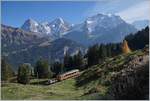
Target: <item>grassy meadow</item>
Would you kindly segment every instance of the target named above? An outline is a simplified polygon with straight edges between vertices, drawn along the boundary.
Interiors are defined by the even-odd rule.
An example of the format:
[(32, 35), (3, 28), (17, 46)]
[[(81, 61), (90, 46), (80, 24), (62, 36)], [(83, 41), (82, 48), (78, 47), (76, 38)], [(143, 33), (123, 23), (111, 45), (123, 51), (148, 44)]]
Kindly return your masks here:
[(15, 100), (26, 99), (31, 100), (33, 99), (40, 100), (57, 99), (55, 100), (64, 99), (75, 99), (80, 96), (84, 93), (84, 90), (76, 89), (75, 85), (75, 81), (74, 79), (70, 79), (68, 80), (64, 80), (66, 81), (59, 82), (55, 84), (49, 85), (41, 85), (35, 84), (37, 85), (32, 84), (33, 81), (34, 83), (38, 80), (32, 80), (30, 85), (25, 85), (14, 83), (2, 84), (2, 88), (1, 89), (2, 93), (1, 97), (3, 98), (1, 99), (7, 100), (12, 99), (10, 100)]

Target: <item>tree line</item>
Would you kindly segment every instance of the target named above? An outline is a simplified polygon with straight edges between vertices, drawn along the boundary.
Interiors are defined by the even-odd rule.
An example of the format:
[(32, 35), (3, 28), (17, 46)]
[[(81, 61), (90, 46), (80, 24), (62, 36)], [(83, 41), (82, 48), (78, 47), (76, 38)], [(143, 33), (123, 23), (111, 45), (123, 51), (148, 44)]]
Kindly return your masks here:
[(148, 25), (145, 29), (141, 29), (143, 30), (137, 32), (133, 34), (129, 34), (129, 35), (125, 37), (125, 40), (129, 41), (128, 42), (128, 44), (131, 49), (131, 50), (135, 50), (144, 48), (147, 43), (148, 46), (149, 42), (149, 28)]
[(121, 53), (122, 52), (121, 47), (121, 43), (110, 43), (108, 44), (101, 44), (99, 45), (97, 44), (90, 47), (89, 48), (87, 52), (86, 56), (88, 60), (88, 66), (91, 66), (96, 64), (101, 63), (106, 59), (104, 58), (111, 57), (115, 56)]
[[(65, 72), (76, 68), (80, 69), (82, 67), (83, 63), (83, 59), (81, 51), (78, 52), (78, 53), (72, 56), (70, 56), (67, 52), (65, 56), (64, 55), (64, 60), (62, 64), (60, 61), (56, 61), (52, 64), (49, 64), (48, 60), (42, 59), (42, 58), (37, 61), (34, 67), (29, 63), (25, 63), (21, 64), (18, 68), (17, 75), (17, 81), (18, 83), (27, 84), (31, 81), (30, 80), (32, 77), (40, 79), (38, 78), (51, 78), (56, 76), (57, 75)], [(10, 78), (15, 76), (15, 74), (12, 68), (12, 67), (4, 57), (2, 60), (2, 81), (6, 81), (10, 79)]]

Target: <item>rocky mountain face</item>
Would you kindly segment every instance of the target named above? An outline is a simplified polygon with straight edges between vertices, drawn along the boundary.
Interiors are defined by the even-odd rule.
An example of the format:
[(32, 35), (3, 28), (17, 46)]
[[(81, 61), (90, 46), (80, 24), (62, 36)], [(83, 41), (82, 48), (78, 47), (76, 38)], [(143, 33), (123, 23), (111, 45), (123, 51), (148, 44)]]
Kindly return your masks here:
[(62, 61), (64, 56), (65, 49), (67, 46), (67, 53), (71, 55), (76, 53), (76, 51), (81, 50), (82, 50), (83, 53), (84, 47), (78, 44), (77, 43), (67, 39), (59, 39), (57, 40), (56, 40), (52, 42), (45, 42), (27, 49), (27, 48), (20, 51), (17, 51), (14, 55), (13, 53), (9, 54), (8, 59), (12, 65), (13, 64), (15, 67), (13, 68), (17, 69), (16, 65), (17, 67), (19, 64), (26, 63), (31, 63), (33, 65), (41, 58), (43, 58), (47, 60), (51, 63), (55, 61)]
[(137, 29), (133, 26), (127, 23), (118, 16), (112, 14), (106, 15), (100, 14), (96, 14), (98, 15), (95, 15), (86, 19), (84, 22), (78, 25), (75, 25), (65, 36), (66, 38), (77, 41), (78, 42), (85, 45), (88, 45), (96, 43), (103, 43), (118, 42), (122, 41), (123, 38), (130, 33), (133, 32), (137, 31)]
[(52, 35), (55, 35), (53, 36), (57, 38), (58, 37), (59, 38), (63, 36), (64, 34), (65, 36), (65, 32), (67, 32), (71, 27), (71, 26), (68, 22), (64, 21), (62, 18), (58, 18), (48, 24), (49, 27), (50, 25)]
[(39, 25), (36, 21), (32, 19), (29, 19), (25, 21), (21, 28), (24, 30), (31, 32), (40, 32), (40, 28)]
[(2, 34), (1, 32), (2, 40), (2, 57), (4, 56), (8, 58), (9, 63), (13, 65), (15, 70), (19, 67), (17, 66), (23, 63), (29, 63), (34, 64), (38, 59), (43, 58), (47, 59), (52, 62), (52, 61), (57, 60), (57, 59), (62, 61), (64, 54), (65, 49), (67, 46), (67, 51), (70, 55), (74, 54), (79, 50), (83, 51), (84, 52), (85, 47), (79, 44), (74, 41), (68, 39), (62, 38), (56, 39), (58, 40), (53, 41), (48, 37), (42, 37), (36, 33), (31, 32), (27, 32), (21, 29), (17, 28), (10, 27), (8, 26), (2, 25), (1, 30), (2, 28)]
[(12, 51), (20, 50), (24, 48), (31, 47), (34, 45), (40, 44), (41, 42), (51, 40), (47, 37), (42, 37), (38, 35), (36, 34), (38, 33), (35, 33), (27, 32), (18, 28), (14, 28), (9, 26), (1, 25), (1, 34), (2, 50), (2, 54), (3, 56), (5, 52), (6, 54), (4, 55), (8, 56), (6, 55), (10, 53), (8, 52), (14, 52)]
[(133, 25), (138, 29), (140, 30), (146, 27), (147, 26), (149, 26), (150, 24), (149, 20), (138, 20), (136, 21), (135, 21), (131, 24)]
[(55, 21), (49, 22), (39, 23), (36, 21), (32, 19), (29, 19), (25, 21), (25, 22), (21, 27), (21, 29), (26, 30), (24, 31), (35, 32), (40, 35), (43, 36), (47, 35), (51, 37), (51, 39), (54, 39), (52, 40), (59, 38), (63, 35), (64, 32), (68, 31), (71, 27), (72, 26), (61, 18), (58, 18), (54, 20)]

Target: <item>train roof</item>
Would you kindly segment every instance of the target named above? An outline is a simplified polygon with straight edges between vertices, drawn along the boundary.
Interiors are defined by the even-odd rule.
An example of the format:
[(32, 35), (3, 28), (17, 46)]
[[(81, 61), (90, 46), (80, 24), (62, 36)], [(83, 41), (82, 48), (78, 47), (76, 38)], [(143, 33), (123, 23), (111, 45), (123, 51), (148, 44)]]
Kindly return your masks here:
[(64, 75), (69, 74), (74, 72), (78, 72), (80, 70), (78, 69), (73, 69), (75, 70), (71, 70), (62, 74), (59, 75)]

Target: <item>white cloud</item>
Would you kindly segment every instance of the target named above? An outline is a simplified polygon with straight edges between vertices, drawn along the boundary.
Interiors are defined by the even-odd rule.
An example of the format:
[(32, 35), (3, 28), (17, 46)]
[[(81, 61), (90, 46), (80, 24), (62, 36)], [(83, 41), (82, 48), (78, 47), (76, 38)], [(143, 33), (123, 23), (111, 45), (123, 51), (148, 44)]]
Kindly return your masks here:
[(150, 1), (148, 0), (146, 1), (144, 1), (135, 5), (128, 8), (116, 14), (120, 15), (124, 20), (125, 20), (130, 23), (136, 20), (138, 20), (149, 19), (150, 21), (150, 13), (149, 15), (150, 11)]

